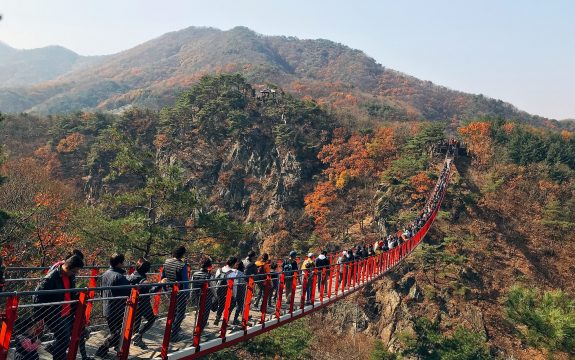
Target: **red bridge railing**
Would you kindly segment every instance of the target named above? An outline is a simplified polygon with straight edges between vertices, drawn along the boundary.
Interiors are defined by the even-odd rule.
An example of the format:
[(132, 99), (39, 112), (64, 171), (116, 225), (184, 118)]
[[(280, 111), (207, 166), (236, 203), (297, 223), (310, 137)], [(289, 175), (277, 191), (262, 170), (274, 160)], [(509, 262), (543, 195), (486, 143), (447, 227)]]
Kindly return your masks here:
[[(86, 352), (86, 345), (92, 348), (102, 343), (107, 320), (100, 314), (104, 301), (120, 301), (124, 303), (115, 315), (123, 319), (119, 342), (116, 353), (117, 359), (140, 358), (196, 359), (254, 337), (319, 310), (354, 293), (382, 277), (396, 266), (419, 245), (431, 227), (443, 200), (449, 178), (450, 160), (446, 160), (444, 176), (439, 179), (434, 207), (426, 216), (426, 221), (411, 238), (391, 250), (369, 257), (337, 264), (335, 256), (331, 255), (329, 266), (278, 274), (255, 275), (226, 279), (212, 279), (179, 283), (149, 284), (134, 286), (108, 288), (96, 287), (96, 279), (99, 274), (98, 268), (91, 269), (88, 287), (63, 291), (71, 294), (69, 301), (50, 303), (36, 303), (37, 295), (59, 291), (25, 291), (0, 294), (0, 300), (3, 305), (0, 332), (0, 360), (5, 360), (15, 346), (14, 330), (26, 337), (30, 329), (17, 329), (18, 319), (34, 319), (29, 324), (40, 324), (34, 337), (43, 343), (41, 358), (46, 356), (44, 349), (52, 342), (55, 335), (49, 325), (60, 312), (53, 309), (70, 305), (75, 313), (66, 354), (68, 360), (76, 359), (78, 352)], [(143, 315), (138, 309), (150, 305), (155, 317), (154, 333), (146, 336), (147, 346), (142, 347), (132, 344), (133, 335), (140, 325)], [(129, 292), (129, 295), (115, 296), (103, 295), (108, 290)], [(154, 285), (162, 286), (159, 291), (151, 293), (147, 291)], [(181, 326), (182, 330), (173, 338), (174, 329)], [(263, 302), (254, 307), (253, 297)], [(237, 322), (232, 320), (234, 309)], [(87, 328), (91, 334), (88, 339)]]

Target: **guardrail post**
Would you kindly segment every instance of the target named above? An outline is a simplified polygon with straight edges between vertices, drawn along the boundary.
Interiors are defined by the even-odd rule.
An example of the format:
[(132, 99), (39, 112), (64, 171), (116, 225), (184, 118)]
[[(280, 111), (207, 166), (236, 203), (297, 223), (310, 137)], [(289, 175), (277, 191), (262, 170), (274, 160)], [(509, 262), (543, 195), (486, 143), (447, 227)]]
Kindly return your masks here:
[(370, 281), (372, 276), (372, 260), (374, 260), (370, 257), (369, 256), (366, 260), (366, 280), (364, 281)]
[(320, 285), (320, 302), (323, 303), (325, 288), (325, 284), (326, 284), (328, 280), (327, 277), (326, 268), (322, 268), (322, 273)]
[(300, 309), (304, 309), (305, 305), (305, 299), (307, 291), (307, 286), (309, 274), (309, 270), (304, 270), (303, 277), (302, 288), (302, 292), (300, 305)]
[(174, 320), (177, 304), (177, 298), (179, 291), (179, 287), (177, 283), (172, 286), (172, 291), (170, 296), (170, 300), (167, 318), (166, 319), (166, 324), (164, 332), (164, 335), (161, 352), (161, 359), (167, 359), (169, 345), (171, 336), (171, 332)]
[(363, 274), (364, 272), (363, 279), (363, 283), (365, 284), (369, 279), (370, 263), (370, 259), (369, 257), (363, 260)]
[[(123, 334), (120, 340), (119, 350), (117, 356), (118, 360), (126, 360), (128, 357), (130, 349), (132, 335), (133, 333), (134, 322), (136, 315), (137, 307), (139, 296), (139, 288), (136, 287), (132, 288), (130, 296), (126, 304), (127, 310), (124, 315)], [(68, 360), (74, 360), (74, 358)]]
[(354, 260), (353, 264), (352, 265), (352, 271), (351, 286), (349, 287), (354, 287), (356, 286), (357, 274), (357, 260)]
[[(163, 289), (159, 288), (156, 295), (154, 296), (153, 311), (154, 315), (158, 315), (159, 311), (159, 308), (161, 300), (161, 294), (162, 290)], [(161, 280), (163, 270), (163, 266), (160, 266), (159, 269), (158, 279), (157, 282), (160, 283), (162, 279)]]
[[(201, 336), (204, 326), (204, 319), (206, 312), (208, 293), (210, 291), (210, 283), (206, 280), (202, 285), (200, 299), (199, 303), (198, 314), (194, 331), (193, 340), (193, 346), (198, 348), (200, 344)], [(208, 305), (211, 306), (211, 304)]]
[(363, 269), (364, 260), (362, 259), (363, 260), (359, 260), (357, 264), (357, 280), (356, 285), (358, 285), (358, 286), (362, 284), (363, 273), (364, 267)]
[(386, 251), (382, 253), (382, 272), (384, 272), (384, 274), (387, 270), (387, 259), (389, 251)]
[(290, 296), (291, 297), (290, 300), (289, 310), (290, 314), (293, 314), (294, 307), (295, 301), (295, 296), (297, 285), (298, 279), (298, 275), (299, 277), (298, 271), (294, 271), (293, 274), (291, 281), (292, 281), (292, 290)]
[(280, 274), (278, 292), (277, 296), (276, 311), (276, 317), (279, 321), (279, 319), (281, 315), (281, 310), (283, 294), (284, 289), (285, 285), (285, 275), (286, 274), (282, 273)]
[(224, 307), (222, 325), (221, 324), (220, 336), (223, 340), (225, 338), (226, 334), (227, 328), (229, 321), (230, 310), (233, 294), (234, 279), (228, 279), (227, 285), (227, 289)]
[(342, 282), (341, 287), (342, 293), (344, 293), (346, 289), (347, 283), (348, 285), (349, 269), (349, 263), (344, 263), (342, 264), (343, 268), (342, 277)]
[(0, 332), (0, 360), (6, 360), (8, 354), (10, 343), (11, 338), (17, 316), (19, 299), (17, 296), (14, 295), (7, 298), (5, 312)]
[(261, 324), (265, 324), (266, 313), (267, 311), (267, 307), (270, 295), (271, 281), (271, 276), (267, 273), (264, 285), (264, 289), (263, 302), (261, 306), (261, 318), (260, 322)]
[(341, 264), (337, 264), (336, 280), (335, 285), (335, 295), (337, 296), (339, 288), (340, 278), (339, 276), (341, 268)]
[(254, 284), (254, 280), (252, 275), (248, 279), (246, 292), (244, 304), (244, 309), (243, 313), (242, 326), (245, 333), (247, 330), (249, 317), (251, 302), (252, 296), (253, 298)]
[(311, 302), (312, 306), (315, 306), (315, 298), (317, 283), (318, 277), (318, 273), (317, 268), (314, 268), (313, 270), (312, 277), (311, 296)]
[(68, 348), (67, 359), (70, 360), (75, 360), (77, 355), (78, 348), (85, 326), (87, 320), (86, 315), (87, 300), (88, 296), (86, 291), (79, 292), (79, 297), (71, 332), (70, 343)]
[[(333, 274), (334, 270), (336, 267), (334, 263), (332, 262), (331, 261), (329, 268), (329, 281), (327, 291), (327, 295), (328, 299), (331, 298), (332, 285), (333, 279)], [(337, 284), (337, 280), (336, 278), (336, 282)]]
[(89, 288), (86, 306), (85, 311), (85, 325), (89, 324), (93, 303), (89, 300), (93, 299), (95, 295), (95, 291), (91, 289), (98, 287), (97, 286), (97, 279), (99, 275), (99, 269), (95, 268), (94, 267), (91, 271), (91, 277), (89, 281)]

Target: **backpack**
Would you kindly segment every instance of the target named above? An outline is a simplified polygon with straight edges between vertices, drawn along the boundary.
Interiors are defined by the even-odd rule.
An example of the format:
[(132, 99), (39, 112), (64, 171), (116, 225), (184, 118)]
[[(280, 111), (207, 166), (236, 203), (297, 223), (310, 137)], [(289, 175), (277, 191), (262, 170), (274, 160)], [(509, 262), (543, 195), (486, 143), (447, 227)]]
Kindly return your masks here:
[(291, 261), (288, 259), (284, 259), (282, 262), (282, 268), (281, 266), (282, 272), (289, 272), (293, 270), (292, 267)]
[(306, 259), (308, 260), (305, 260), (302, 266), (302, 270), (309, 270), (311, 271), (314, 267), (315, 269), (315, 264), (312, 260)]
[(224, 297), (227, 292), (228, 275), (233, 272), (233, 268), (226, 272), (222, 272), (220, 268), (216, 277), (218, 279), (215, 284), (216, 284), (216, 286), (218, 297)]
[(265, 264), (256, 268), (258, 269), (257, 270), (256, 275), (254, 278), (255, 281), (262, 281), (266, 279), (266, 277)]
[(208, 273), (205, 273), (201, 271), (194, 271), (191, 277), (192, 283), (191, 300), (192, 304), (196, 306), (199, 305), (199, 301), (201, 296), (201, 290), (203, 285), (203, 281), (200, 280), (208, 280), (209, 278), (210, 277)]
[(218, 275), (215, 277), (218, 279), (217, 284), (219, 286), (227, 286), (227, 280), (228, 275), (234, 271), (233, 269), (228, 270), (230, 271), (225, 272), (221, 271), (221, 268), (218, 272)]

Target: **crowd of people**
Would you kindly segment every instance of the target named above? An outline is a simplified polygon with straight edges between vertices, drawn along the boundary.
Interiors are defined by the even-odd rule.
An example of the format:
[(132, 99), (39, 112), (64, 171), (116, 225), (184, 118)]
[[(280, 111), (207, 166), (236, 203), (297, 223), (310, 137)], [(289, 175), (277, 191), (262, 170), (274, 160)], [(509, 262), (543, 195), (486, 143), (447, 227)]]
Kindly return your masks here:
[[(296, 251), (291, 251), (283, 261), (272, 261), (266, 252), (259, 256), (251, 250), (245, 258), (230, 256), (223, 266), (214, 271), (212, 259), (206, 256), (199, 262), (197, 270), (190, 272), (189, 265), (185, 260), (186, 250), (184, 246), (177, 246), (163, 265), (159, 284), (157, 278), (149, 279), (151, 263), (143, 258), (137, 259), (134, 271), (129, 274), (125, 268), (125, 255), (117, 253), (110, 256), (109, 267), (101, 276), (103, 311), (109, 333), (95, 353), (95, 357), (106, 358), (110, 349), (119, 349), (127, 298), (134, 286), (138, 286), (140, 294), (134, 322), (132, 343), (141, 348), (147, 348), (142, 336), (151, 329), (157, 319), (151, 303), (151, 294), (177, 288), (177, 300), (171, 332), (171, 341), (178, 341), (186, 336), (181, 330), (187, 306), (194, 306), (202, 316), (197, 321), (201, 329), (206, 328), (211, 312), (215, 312), (214, 325), (219, 325), (226, 306), (229, 279), (234, 280), (229, 308), (229, 318), (232, 325), (241, 325), (240, 317), (245, 307), (247, 277), (252, 276), (255, 284), (253, 307), (263, 312), (276, 306), (280, 288), (280, 275), (284, 273), (284, 285), (285, 305), (293, 301), (297, 284), (305, 286), (305, 303), (311, 305), (314, 282), (318, 291), (324, 290), (331, 271), (339, 271), (338, 278), (342, 287), (350, 280), (343, 273), (345, 265), (380, 254), (399, 246), (417, 233), (427, 222), (440, 201), (449, 173), (449, 163), (446, 162), (435, 188), (422, 211), (415, 219), (402, 229), (373, 244), (361, 244), (337, 254), (336, 267), (330, 267), (330, 258), (325, 250), (317, 255), (311, 252), (300, 262)], [(45, 348), (57, 360), (64, 360), (70, 341), (78, 293), (73, 291), (77, 274), (84, 266), (84, 256), (80, 250), (74, 250), (62, 260), (54, 263), (36, 288), (39, 292), (34, 298), (35, 303), (48, 305), (36, 307), (34, 313), (23, 317), (17, 322), (16, 339), (16, 360), (37, 360), (40, 337), (46, 327), (53, 335), (53, 341)], [(79, 349), (83, 360), (92, 359), (87, 355), (85, 343), (90, 334), (86, 329), (79, 340)], [(3, 283), (4, 268), (0, 258), (0, 279)], [(206, 282), (210, 283), (205, 297), (201, 295)], [(318, 270), (314, 281), (311, 275), (314, 269)], [(42, 290), (63, 290), (47, 292)]]

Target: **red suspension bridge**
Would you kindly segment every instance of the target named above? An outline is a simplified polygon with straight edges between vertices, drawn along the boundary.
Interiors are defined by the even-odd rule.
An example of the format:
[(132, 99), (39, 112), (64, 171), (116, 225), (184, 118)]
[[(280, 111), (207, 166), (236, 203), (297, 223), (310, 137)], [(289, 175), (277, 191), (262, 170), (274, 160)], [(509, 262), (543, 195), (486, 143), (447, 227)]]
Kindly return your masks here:
[[(449, 179), (451, 160), (446, 158), (444, 170), (432, 197), (436, 199), (426, 216), (425, 221), (409, 239), (393, 249), (365, 258), (345, 263), (337, 263), (335, 255), (329, 255), (329, 266), (296, 271), (292, 274), (279, 273), (277, 293), (272, 292), (272, 275), (222, 279), (156, 284), (160, 288), (154, 292), (146, 291), (152, 284), (125, 287), (131, 294), (126, 297), (109, 297), (111, 288), (97, 287), (97, 280), (103, 267), (93, 267), (77, 281), (87, 287), (66, 290), (30, 291), (6, 291), (0, 294), (1, 327), (0, 332), (0, 360), (12, 358), (18, 349), (23, 338), (33, 337), (38, 345), (36, 350), (40, 359), (61, 359), (74, 360), (80, 355), (85, 360), (102, 344), (107, 333), (106, 318), (101, 315), (104, 302), (119, 301), (122, 305), (116, 310), (123, 319), (119, 343), (115, 349), (117, 359), (195, 359), (242, 342), (320, 310), (360, 290), (369, 284), (380, 279), (414, 251), (427, 234), (441, 205)], [(50, 347), (58, 334), (47, 325), (61, 313), (53, 309), (67, 306), (75, 312), (69, 327), (69, 343), (63, 356), (50, 355)], [(134, 345), (133, 336), (140, 325), (142, 314), (137, 310), (150, 303), (154, 318), (142, 341)], [(67, 293), (63, 301), (38, 303), (38, 296)], [(8, 284), (33, 285), (39, 277), (10, 279)], [(211, 309), (211, 299), (220, 296), (221, 323), (215, 320), (217, 311)], [(257, 289), (264, 291), (261, 306), (252, 306)], [(241, 322), (230, 321), (234, 306), (240, 310)], [(181, 322), (182, 333), (172, 337), (172, 328), (175, 322)], [(182, 319), (176, 319), (180, 308), (187, 309)], [(161, 268), (155, 273), (159, 282)], [(12, 271), (25, 271), (30, 269), (21, 268)], [(291, 292), (285, 293), (290, 288), (297, 289)], [(236, 301), (240, 295), (244, 301)], [(243, 291), (237, 290), (243, 285)]]

